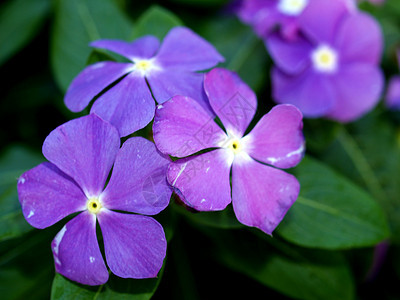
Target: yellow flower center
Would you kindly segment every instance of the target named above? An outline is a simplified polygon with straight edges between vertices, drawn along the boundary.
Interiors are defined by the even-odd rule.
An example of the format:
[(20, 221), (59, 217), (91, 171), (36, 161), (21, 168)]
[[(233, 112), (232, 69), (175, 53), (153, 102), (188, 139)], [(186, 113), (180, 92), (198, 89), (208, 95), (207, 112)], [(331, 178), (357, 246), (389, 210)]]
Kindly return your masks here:
[(150, 69), (152, 65), (150, 61), (146, 60), (140, 60), (135, 63), (136, 68), (141, 71), (146, 71)]
[(338, 57), (336, 51), (328, 46), (324, 45), (318, 47), (312, 52), (311, 57), (314, 67), (317, 71), (324, 72), (332, 72), (336, 71), (338, 62)]
[(89, 198), (87, 202), (87, 208), (90, 213), (97, 214), (100, 210), (103, 207), (98, 199), (99, 198)]
[(230, 141), (228, 148), (232, 150), (234, 154), (238, 154), (243, 149), (241, 149), (242, 147), (239, 140), (235, 139), (234, 139)]
[(282, 13), (287, 15), (294, 16), (301, 14), (303, 10), (304, 10), (308, 3), (308, 0), (280, 0), (278, 4), (278, 10)]

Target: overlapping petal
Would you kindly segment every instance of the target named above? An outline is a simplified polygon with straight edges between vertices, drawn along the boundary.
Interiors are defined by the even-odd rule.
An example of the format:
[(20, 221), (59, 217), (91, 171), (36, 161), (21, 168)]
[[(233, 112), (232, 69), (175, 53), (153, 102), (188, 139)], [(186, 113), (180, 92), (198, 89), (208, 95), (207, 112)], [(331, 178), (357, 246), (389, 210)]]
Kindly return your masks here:
[(87, 116), (72, 120), (58, 127), (50, 133), (44, 142), (42, 151), (45, 157), (62, 171), (74, 179), (85, 193), (87, 197), (99, 195), (103, 189), (107, 178), (119, 149), (120, 143), (119, 134), (115, 128), (95, 115), (92, 114)]
[(100, 97), (92, 106), (91, 112), (96, 114), (113, 125), (117, 128), (121, 137), (126, 136), (144, 127), (151, 122), (154, 116), (155, 104), (144, 77), (134, 73), (130, 73), (118, 83)]
[(302, 121), (302, 114), (295, 106), (289, 105), (277, 105), (267, 114), (263, 116), (252, 131), (248, 135), (243, 138), (243, 142), (246, 146), (246, 152), (255, 159), (279, 168), (288, 168), (293, 167), (299, 163), (303, 156), (305, 149), (304, 145), (305, 141), (302, 131), (303, 126)]
[(96, 216), (86, 211), (74, 218), (65, 225), (56, 236), (52, 242), (51, 246), (55, 262), (56, 271), (61, 274), (70, 279), (88, 285), (100, 285), (107, 282), (109, 275), (100, 251), (96, 235)]
[(110, 209), (133, 212), (142, 214), (151, 215), (157, 214), (168, 205), (172, 191), (166, 180), (166, 174), (168, 165), (171, 161), (159, 153), (152, 142), (140, 137), (133, 137), (126, 141), (118, 153), (113, 169), (112, 175), (108, 184), (101, 197), (104, 206)]
[(127, 42), (119, 40), (111, 40), (107, 39), (99, 40), (95, 41), (90, 44), (92, 47), (105, 49), (116, 53), (132, 60), (134, 59), (141, 58), (146, 59), (154, 56), (159, 48), (160, 44), (159, 40), (153, 36), (145, 36), (135, 40), (132, 42)]
[(182, 69), (188, 71), (198, 71), (210, 68), (223, 61), (224, 59), (211, 44), (199, 36), (189, 29), (184, 27), (176, 27), (171, 29), (164, 39), (159, 51), (156, 56), (156, 60), (165, 68)]
[(37, 228), (45, 228), (54, 224), (65, 217), (71, 214), (85, 209), (87, 199), (85, 195), (73, 179), (61, 171), (53, 164), (46, 162), (26, 172), (18, 179), (18, 194), (24, 216), (28, 223)]
[(82, 111), (90, 102), (98, 94), (115, 81), (120, 78), (131, 70), (133, 64), (127, 63), (105, 62), (99, 62), (87, 67), (73, 80), (68, 89), (65, 96), (64, 101), (66, 105), (71, 111), (76, 112)]
[(175, 97), (159, 106), (157, 108), (153, 125), (153, 136), (158, 149), (162, 152), (177, 157), (184, 157), (190, 155), (207, 148), (218, 147), (218, 142), (222, 140), (225, 135), (223, 131), (197, 102), (190, 98), (181, 96), (175, 96)]
[(213, 211), (222, 210), (231, 202), (230, 181), (229, 179), (231, 167), (233, 160), (233, 154), (229, 153), (227, 149), (218, 149), (209, 152), (179, 160), (170, 164), (167, 175), (167, 178), (172, 187), (178, 189), (183, 201), (189, 206), (200, 211)]
[(234, 163), (232, 170), (232, 203), (237, 219), (242, 223), (248, 226), (256, 227), (270, 235), (284, 217), (287, 211), (296, 200), (300, 189), (300, 185), (295, 177), (283, 171), (267, 166), (261, 164), (253, 160), (248, 160), (243, 163)]
[(324, 115), (331, 110), (336, 100), (335, 98), (334, 89), (330, 82), (330, 77), (319, 74), (310, 69), (305, 70), (304, 72), (296, 76), (291, 76), (284, 73), (275, 67), (272, 71), (273, 91), (274, 100), (280, 103), (292, 104), (296, 106), (300, 109), (304, 116), (309, 117), (319, 117)]
[(211, 106), (225, 127), (228, 132), (232, 132), (238, 135), (243, 136), (255, 113), (257, 105), (257, 99), (255, 94), (240, 78), (236, 73), (220, 68), (215, 68), (205, 75), (204, 84), (204, 88), (209, 100)]
[(332, 79), (336, 94), (337, 94), (335, 106), (331, 109), (327, 115), (330, 118), (344, 122), (355, 120), (375, 106), (379, 100), (383, 89), (384, 81), (382, 71), (377, 66), (365, 64), (353, 64), (342, 68), (341, 72)]
[(358, 12), (359, 13), (351, 14), (344, 19), (340, 26), (336, 37), (335, 38), (335, 46), (340, 52), (340, 60), (342, 64), (356, 62), (362, 63), (379, 64), (383, 46), (382, 33), (377, 21), (370, 16), (366, 14)]
[(166, 251), (167, 244), (162, 226), (153, 218), (139, 215), (123, 214), (104, 209), (97, 215), (102, 232), (104, 240), (105, 253), (108, 266), (115, 275), (125, 278), (149, 278), (156, 277), (162, 266)]

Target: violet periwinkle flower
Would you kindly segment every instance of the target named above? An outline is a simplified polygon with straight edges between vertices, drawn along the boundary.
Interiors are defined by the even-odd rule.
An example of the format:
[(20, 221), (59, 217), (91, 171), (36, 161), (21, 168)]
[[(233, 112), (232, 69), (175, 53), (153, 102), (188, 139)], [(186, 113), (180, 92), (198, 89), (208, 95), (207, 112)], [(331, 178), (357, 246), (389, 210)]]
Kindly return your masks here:
[[(387, 107), (391, 109), (400, 109), (400, 77), (398, 74), (397, 76), (393, 76), (389, 81), (388, 86), (385, 97), (385, 102)], [(397, 62), (399, 66), (400, 64), (400, 50), (398, 50), (397, 53)]]
[[(102, 285), (108, 280), (109, 274), (100, 251), (96, 235), (96, 220), (98, 221), (103, 235), (105, 254), (108, 266), (115, 275), (126, 278), (144, 278), (155, 277), (161, 268), (166, 251), (166, 238), (162, 227), (154, 218), (143, 215), (155, 215), (167, 206), (172, 192), (166, 181), (165, 176), (169, 160), (159, 154), (153, 143), (140, 137), (129, 138), (120, 149), (120, 135), (113, 126), (92, 114), (63, 124), (51, 132), (43, 144), (43, 154), (51, 162), (46, 162), (26, 172), (19, 178), (18, 185), (19, 198), (25, 218), (33, 226), (41, 229), (52, 225), (71, 214), (80, 212), (68, 222), (54, 238), (51, 246), (54, 256), (56, 271), (70, 279), (88, 285)], [(111, 169), (113, 168), (111, 177), (106, 187), (104, 188)], [(135, 214), (116, 212), (115, 210), (135, 213)]]
[[(204, 87), (212, 108), (223, 124), (225, 131), (221, 129), (198, 103), (187, 97), (177, 96), (158, 106), (153, 126), (154, 138), (157, 148), (163, 153), (182, 158), (170, 164), (167, 174), (167, 179), (185, 204), (199, 211), (210, 211), (223, 210), (231, 201), (238, 220), (245, 225), (257, 227), (270, 235), (299, 195), (300, 185), (295, 177), (279, 169), (293, 167), (299, 163), (304, 153), (304, 138), (302, 132), (302, 116), (299, 110), (291, 105), (277, 105), (267, 115), (263, 116), (256, 126), (246, 136), (245, 134), (256, 110), (257, 100), (253, 91), (234, 73), (224, 69), (216, 68), (205, 75)], [(232, 174), (232, 189), (230, 185), (230, 174)], [(203, 149), (208, 152), (199, 154)]]
[(288, 42), (277, 34), (270, 35), (266, 42), (271, 55), (277, 67), (272, 70), (273, 97), (277, 102), (294, 104), (300, 109), (305, 117), (325, 117), (342, 122), (353, 121), (372, 109), (378, 103), (383, 87), (383, 75), (379, 65), (383, 44), (381, 31), (377, 22), (367, 14), (357, 11), (349, 12), (347, 5), (340, 1), (322, 0), (311, 1), (298, 19), (299, 25), (303, 35), (294, 41)]
[[(82, 111), (94, 97), (98, 96), (90, 111), (113, 124), (119, 130), (120, 136), (126, 136), (146, 126), (154, 117), (155, 104), (152, 95), (158, 103), (162, 103), (175, 95), (181, 94), (189, 96), (197, 100), (206, 109), (210, 110), (202, 89), (203, 75), (196, 71), (208, 69), (225, 60), (211, 44), (187, 28), (181, 27), (175, 27), (166, 35), (161, 46), (159, 40), (153, 36), (146, 36), (131, 42), (116, 40), (101, 40), (91, 43), (92, 47), (105, 49), (116, 53), (129, 59), (130, 63), (107, 62), (99, 62), (85, 68), (72, 82), (65, 96), (65, 104), (71, 111), (76, 112)], [(103, 94), (100, 93), (121, 78), (123, 78)]]

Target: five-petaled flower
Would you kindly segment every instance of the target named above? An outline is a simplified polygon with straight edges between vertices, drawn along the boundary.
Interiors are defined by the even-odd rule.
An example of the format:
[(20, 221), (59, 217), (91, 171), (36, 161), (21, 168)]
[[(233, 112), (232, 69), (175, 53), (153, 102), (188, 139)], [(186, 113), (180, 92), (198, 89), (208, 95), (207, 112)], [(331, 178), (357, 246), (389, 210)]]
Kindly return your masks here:
[(325, 117), (342, 122), (352, 121), (358, 118), (373, 108), (379, 100), (383, 86), (383, 75), (379, 67), (379, 63), (382, 50), (382, 34), (376, 21), (367, 14), (357, 11), (349, 11), (348, 6), (343, 1), (321, 0), (312, 0), (299, 18), (298, 23), (302, 34), (294, 41), (289, 42), (277, 34), (270, 35), (266, 42), (270, 53), (276, 65), (272, 72), (273, 97), (277, 102), (294, 104), (301, 110), (305, 117)]
[[(182, 158), (170, 164), (167, 173), (167, 178), (178, 194), (187, 205), (199, 211), (208, 211), (223, 210), (231, 201), (238, 220), (246, 225), (257, 227), (269, 234), (274, 230), (298, 196), (300, 186), (296, 177), (277, 168), (291, 168), (299, 163), (304, 153), (304, 138), (302, 132), (302, 115), (298, 109), (291, 105), (277, 105), (267, 115), (263, 116), (256, 126), (245, 136), (246, 131), (256, 111), (257, 101), (255, 94), (236, 74), (227, 70), (216, 68), (205, 75), (204, 86), (210, 105), (225, 127), (225, 132), (215, 123), (197, 102), (187, 97), (177, 96), (157, 107), (153, 126), (154, 138), (157, 148), (163, 153)], [(232, 194), (230, 183), (230, 174), (232, 174)], [(208, 151), (200, 154), (192, 155), (204, 150)]]
[[(144, 278), (155, 277), (162, 266), (166, 251), (166, 238), (162, 227), (154, 218), (143, 215), (155, 215), (167, 206), (172, 192), (165, 179), (165, 173), (170, 160), (159, 154), (153, 143), (140, 137), (129, 138), (120, 149), (120, 135), (112, 125), (93, 114), (67, 122), (52, 131), (43, 143), (43, 154), (51, 162), (46, 162), (26, 172), (19, 178), (18, 185), (19, 198), (25, 218), (35, 228), (45, 228), (74, 213), (81, 212), (69, 221), (54, 238), (52, 245), (56, 271), (72, 280), (89, 285), (97, 285), (105, 283), (108, 279), (109, 275), (100, 250), (96, 235), (96, 219), (98, 221), (102, 232), (107, 263), (112, 272), (118, 276), (126, 278)], [(106, 187), (104, 187), (112, 167), (112, 174)], [(114, 210), (136, 213), (121, 213)]]
[[(120, 136), (126, 136), (146, 126), (154, 117), (155, 104), (152, 95), (159, 104), (176, 95), (187, 95), (197, 100), (205, 109), (210, 111), (202, 88), (203, 80), (203, 74), (196, 72), (210, 68), (224, 60), (211, 44), (187, 28), (181, 27), (175, 27), (166, 35), (161, 46), (158, 39), (153, 36), (146, 36), (131, 42), (126, 42), (118, 40), (100, 40), (93, 42), (91, 46), (108, 50), (123, 56), (131, 61), (127, 63), (122, 63), (105, 61), (97, 63), (87, 67), (73, 80), (65, 96), (65, 104), (71, 111), (78, 112), (84, 109), (92, 99), (98, 96), (90, 111), (113, 124), (118, 129)], [(103, 93), (101, 93), (115, 82), (118, 82)]]

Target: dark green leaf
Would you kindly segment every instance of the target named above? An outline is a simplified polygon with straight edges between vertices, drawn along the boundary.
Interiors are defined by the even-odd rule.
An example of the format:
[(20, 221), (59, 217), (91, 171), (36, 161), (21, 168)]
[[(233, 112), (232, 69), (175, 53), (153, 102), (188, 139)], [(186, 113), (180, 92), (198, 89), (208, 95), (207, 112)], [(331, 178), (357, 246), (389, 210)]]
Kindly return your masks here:
[(174, 27), (183, 25), (182, 21), (171, 12), (157, 5), (153, 5), (146, 11), (142, 14), (138, 20), (134, 30), (132, 34), (132, 38), (137, 38), (144, 35), (153, 35), (157, 37), (162, 40), (169, 30)]
[(141, 300), (146, 300), (150, 299), (156, 290), (162, 277), (164, 268), (162, 268), (157, 278), (151, 279), (124, 279), (111, 275), (109, 281), (104, 285), (95, 287), (85, 286), (74, 282), (67, 279), (60, 274), (56, 274), (53, 283), (51, 294), (51, 300), (67, 300), (71, 299), (78, 300), (84, 300), (95, 299), (99, 300), (106, 299), (126, 300), (130, 299)]
[(105, 0), (100, 2), (95, 0), (56, 0), (56, 14), (53, 26), (52, 44), (51, 51), (52, 67), (56, 78), (61, 88), (65, 91), (72, 80), (85, 66), (92, 50), (89, 46), (89, 42), (100, 39), (128, 39), (129, 35), (132, 30), (132, 24), (120, 10), (112, 0)]
[(32, 228), (25, 220), (22, 214), (21, 207), (18, 200), (17, 187), (17, 181), (19, 176), (25, 171), (37, 165), (43, 160), (41, 156), (31, 152), (21, 147), (15, 146), (6, 151), (0, 160), (0, 241), (16, 237), (32, 229)]
[(11, 0), (1, 7), (0, 16), (0, 64), (7, 60), (7, 59), (31, 40), (42, 24), (49, 11), (51, 5), (50, 0)]
[(296, 169), (296, 175), (300, 182), (301, 187), (300, 196), (284, 219), (278, 229), (279, 234), (286, 239), (298, 245), (329, 249), (340, 249), (375, 245), (389, 236), (388, 226), (382, 209), (371, 196), (347, 179), (341, 176), (323, 164), (307, 156)]
[(285, 244), (276, 239), (271, 238), (260, 232), (258, 237), (248, 231), (239, 230), (219, 232), (215, 230), (208, 236), (212, 236), (217, 247), (214, 252), (218, 260), (232, 269), (245, 274), (265, 285), (275, 289), (286, 295), (299, 299), (353, 299), (354, 289), (353, 279), (346, 262), (340, 253), (318, 250), (307, 250)]

